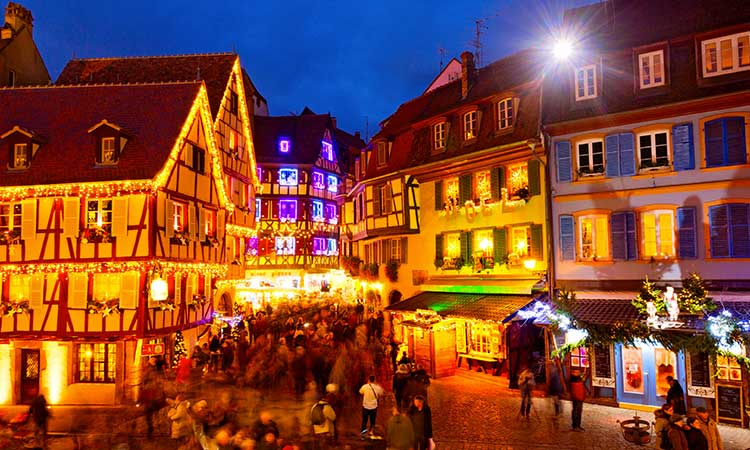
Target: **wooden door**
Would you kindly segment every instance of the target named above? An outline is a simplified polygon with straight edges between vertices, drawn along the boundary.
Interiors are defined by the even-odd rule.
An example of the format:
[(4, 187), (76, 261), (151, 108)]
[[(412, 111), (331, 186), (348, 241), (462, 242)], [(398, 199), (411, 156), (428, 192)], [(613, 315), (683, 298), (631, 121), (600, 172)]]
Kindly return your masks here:
[(30, 404), (34, 397), (36, 397), (39, 393), (40, 356), (40, 351), (37, 349), (22, 349), (21, 358), (21, 404)]

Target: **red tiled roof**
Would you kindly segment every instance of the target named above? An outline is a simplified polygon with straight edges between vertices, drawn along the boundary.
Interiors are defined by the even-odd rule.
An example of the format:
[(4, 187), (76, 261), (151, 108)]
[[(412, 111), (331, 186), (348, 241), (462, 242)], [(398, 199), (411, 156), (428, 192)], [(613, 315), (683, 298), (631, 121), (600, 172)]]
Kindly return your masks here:
[[(254, 145), (257, 162), (262, 163), (314, 164), (320, 155), (321, 142), (326, 128), (332, 128), (332, 123), (330, 115), (305, 114), (298, 116), (255, 116)], [(291, 151), (287, 154), (278, 153), (278, 141), (280, 137), (288, 137), (291, 141)]]
[(211, 54), (140, 57), (73, 59), (69, 61), (56, 81), (56, 85), (108, 84), (131, 83), (159, 83), (183, 81), (203, 81), (206, 85), (212, 116), (216, 117), (222, 99), (234, 64), (238, 57), (236, 53), (219, 53)]
[[(34, 156), (29, 169), (16, 171), (7, 169), (10, 151), (0, 151), (0, 186), (11, 186), (147, 179), (153, 178), (163, 166), (178, 137), (201, 87), (201, 82), (187, 83), (26, 88), (0, 89), (0, 135), (17, 126), (30, 130), (43, 138), (43, 143)], [(126, 130), (128, 141), (118, 163), (110, 167), (95, 166), (95, 138), (86, 131), (104, 119)], [(4, 142), (0, 140), (0, 146), (5, 149)]]

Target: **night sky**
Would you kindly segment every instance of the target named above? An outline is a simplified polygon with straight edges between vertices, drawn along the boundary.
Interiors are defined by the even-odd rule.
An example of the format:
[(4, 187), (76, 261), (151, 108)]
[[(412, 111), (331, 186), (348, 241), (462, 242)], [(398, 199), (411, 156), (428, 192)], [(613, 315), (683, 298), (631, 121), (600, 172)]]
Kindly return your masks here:
[(564, 8), (592, 2), (585, 0), (505, 0), (483, 1), (440, 0), (320, 1), (268, 1), (240, 0), (192, 2), (169, 0), (88, 1), (84, 0), (14, 0), (32, 11), (35, 18), (34, 33), (35, 40), (54, 81), (70, 58), (166, 55), (236, 51), (254, 83), (267, 100), (271, 115), (299, 114), (306, 105), (319, 114), (329, 112), (338, 118), (338, 126), (350, 132), (361, 131), (363, 138), (376, 132), (379, 122), (395, 111), (399, 104), (420, 94), (437, 74), (440, 67), (440, 48), (445, 49), (444, 64), (465, 50), (474, 51), (475, 20), (483, 19), (481, 61), (484, 65), (525, 47), (547, 46), (549, 29), (559, 23)]

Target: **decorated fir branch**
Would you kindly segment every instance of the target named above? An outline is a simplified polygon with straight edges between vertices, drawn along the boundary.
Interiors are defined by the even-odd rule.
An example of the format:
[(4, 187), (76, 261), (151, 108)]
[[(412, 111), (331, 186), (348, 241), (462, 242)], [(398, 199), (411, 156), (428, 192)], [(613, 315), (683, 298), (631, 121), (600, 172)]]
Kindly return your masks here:
[(114, 298), (106, 300), (96, 300), (92, 299), (87, 301), (87, 310), (89, 314), (94, 314), (99, 313), (105, 316), (112, 314), (118, 314), (121, 312), (119, 308), (119, 298)]
[(191, 299), (190, 298), (187, 304), (187, 305), (190, 309), (194, 309), (207, 303), (207, 296), (202, 294), (194, 294)]
[(172, 311), (176, 309), (175, 299), (173, 297), (169, 297), (167, 300), (163, 301), (159, 301), (157, 307), (162, 311)]
[(22, 299), (18, 300), (12, 301), (9, 300), (0, 302), (0, 315), (5, 316), (12, 316), (16, 314), (28, 314), (30, 311), (30, 304), (28, 299)]
[(183, 336), (182, 331), (178, 330), (175, 335), (174, 348), (173, 354), (172, 365), (175, 366), (179, 363), (181, 359), (188, 356), (188, 351)]
[[(702, 279), (697, 273), (691, 273), (688, 277), (682, 280), (682, 287), (679, 291), (675, 293), (679, 310), (688, 314), (697, 314), (702, 315), (711, 312), (717, 307), (712, 298), (708, 296), (708, 292)], [(650, 303), (652, 304), (657, 314), (668, 312), (668, 306), (664, 291), (646, 277), (638, 295), (632, 302), (633, 305), (640, 314), (649, 314)], [(667, 297), (671, 292), (670, 287), (666, 287)]]

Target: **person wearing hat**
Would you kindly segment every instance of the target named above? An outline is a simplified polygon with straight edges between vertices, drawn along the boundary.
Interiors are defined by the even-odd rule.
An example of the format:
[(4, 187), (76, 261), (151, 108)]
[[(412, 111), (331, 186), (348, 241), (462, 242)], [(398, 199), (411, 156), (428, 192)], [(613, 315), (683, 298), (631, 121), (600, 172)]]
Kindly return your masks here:
[(716, 421), (711, 418), (706, 408), (704, 407), (699, 407), (695, 409), (700, 422), (700, 429), (706, 438), (709, 450), (724, 450), (722, 439), (719, 433)]
[(395, 396), (396, 402), (396, 406), (399, 410), (403, 411), (405, 409), (404, 400), (404, 396), (409, 376), (409, 372), (408, 367), (404, 364), (400, 364), (393, 378), (392, 384), (392, 388)]
[(685, 430), (685, 434), (687, 439), (689, 450), (708, 450), (708, 442), (700, 428), (700, 420), (696, 417), (688, 417), (686, 420), (688, 426)]
[(668, 436), (674, 450), (689, 450), (687, 438), (685, 432), (685, 428), (687, 428), (685, 415), (675, 414), (670, 417), (670, 427), (668, 432)]

